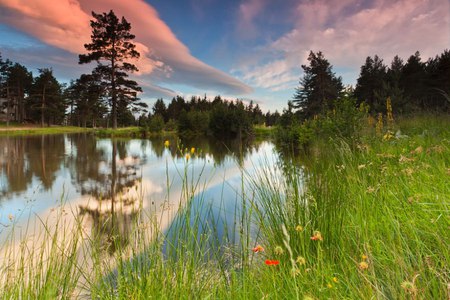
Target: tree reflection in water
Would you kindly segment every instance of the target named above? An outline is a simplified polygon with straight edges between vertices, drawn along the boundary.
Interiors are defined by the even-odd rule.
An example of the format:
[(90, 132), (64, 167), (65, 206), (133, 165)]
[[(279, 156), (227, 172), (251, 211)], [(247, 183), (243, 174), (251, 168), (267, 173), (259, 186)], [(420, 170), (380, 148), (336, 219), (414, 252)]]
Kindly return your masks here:
[(130, 156), (127, 149), (128, 141), (112, 139), (109, 150), (106, 144), (101, 147), (96, 139), (85, 135), (71, 138), (77, 153), (72, 158), (74, 167), (72, 171), (74, 183), (79, 189), (82, 195), (89, 195), (95, 199), (95, 203), (91, 203), (80, 205), (80, 215), (87, 215), (92, 226), (92, 231), (103, 244), (104, 248), (109, 254), (113, 254), (118, 248), (126, 246), (129, 242), (138, 213), (140, 202), (139, 196), (134, 192), (140, 180), (140, 168), (146, 161), (139, 156)]

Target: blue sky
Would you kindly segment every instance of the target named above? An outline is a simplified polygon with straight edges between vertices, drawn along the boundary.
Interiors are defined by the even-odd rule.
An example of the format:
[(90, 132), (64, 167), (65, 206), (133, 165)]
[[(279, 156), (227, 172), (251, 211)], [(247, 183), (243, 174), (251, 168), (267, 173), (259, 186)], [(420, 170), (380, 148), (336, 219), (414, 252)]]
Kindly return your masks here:
[(126, 1), (116, 0), (0, 0), (0, 51), (3, 57), (24, 64), (36, 74), (38, 68), (52, 67), (57, 78), (66, 82), (77, 77), (84, 72), (89, 72), (92, 66), (78, 65), (78, 53), (84, 53), (83, 43), (89, 42), (90, 31), (89, 22), (91, 11), (102, 12), (113, 9), (117, 15), (124, 16), (131, 23), (142, 58), (136, 63), (141, 71), (133, 76), (145, 90), (141, 97), (152, 104), (156, 98), (162, 97), (168, 101), (176, 94), (187, 96), (207, 94), (210, 98), (218, 94), (231, 99), (238, 98), (259, 103), (263, 110), (281, 110), (291, 98), (302, 74), (301, 65), (305, 64), (309, 51), (322, 51), (333, 66), (336, 74), (342, 77), (345, 84), (355, 84), (360, 68), (367, 56), (380, 55), (387, 65), (397, 53), (405, 60), (416, 51), (420, 51), (424, 60), (441, 53), (450, 46), (450, 5), (448, 0), (237, 0), (230, 1), (216, 0), (130, 0)]

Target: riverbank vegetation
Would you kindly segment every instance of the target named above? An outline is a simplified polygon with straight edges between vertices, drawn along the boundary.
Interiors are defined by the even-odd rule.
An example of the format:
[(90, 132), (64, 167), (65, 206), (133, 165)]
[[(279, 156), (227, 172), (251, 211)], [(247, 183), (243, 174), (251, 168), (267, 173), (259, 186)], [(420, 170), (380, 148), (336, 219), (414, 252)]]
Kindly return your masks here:
[[(249, 176), (237, 194), (234, 224), (221, 224), (221, 219), (211, 219), (205, 206), (201, 188), (190, 175), (192, 149), (187, 150), (184, 170), (180, 170), (186, 184), (179, 201), (187, 204), (179, 208), (178, 215), (168, 231), (162, 231), (153, 217), (141, 213), (127, 229), (127, 242), (123, 243), (120, 209), (113, 215), (102, 217), (97, 230), (86, 238), (81, 219), (74, 223), (77, 230), (65, 231), (62, 235), (49, 226), (41, 243), (21, 243), (21, 251), (11, 252), (8, 243), (2, 245), (1, 288), (5, 299), (14, 298), (77, 297), (84, 294), (94, 298), (118, 299), (126, 296), (134, 299), (157, 298), (189, 298), (193, 293), (198, 297), (254, 299), (266, 298), (305, 299), (346, 298), (419, 298), (442, 299), (448, 297), (448, 290), (450, 257), (447, 250), (450, 239), (448, 232), (450, 200), (450, 120), (445, 116), (424, 115), (406, 119), (398, 118), (381, 132), (363, 120), (358, 141), (354, 143), (339, 137), (318, 138), (300, 155), (292, 158), (286, 153), (275, 166), (268, 164), (255, 175), (248, 170), (241, 171)], [(232, 229), (233, 234), (222, 236), (216, 231), (219, 226)], [(80, 247), (86, 251), (80, 258)]]

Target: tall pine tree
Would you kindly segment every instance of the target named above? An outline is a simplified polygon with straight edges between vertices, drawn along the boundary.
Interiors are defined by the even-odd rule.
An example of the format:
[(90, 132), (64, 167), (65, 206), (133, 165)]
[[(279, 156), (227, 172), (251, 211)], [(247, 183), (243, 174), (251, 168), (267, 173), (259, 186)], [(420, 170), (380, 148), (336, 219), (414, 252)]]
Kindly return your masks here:
[(303, 65), (304, 75), (300, 80), (300, 86), (296, 90), (293, 101), (295, 108), (299, 109), (301, 115), (305, 118), (309, 118), (326, 110), (331, 108), (334, 101), (338, 99), (343, 88), (342, 80), (341, 77), (336, 77), (335, 73), (332, 72), (332, 67), (321, 52), (315, 53), (311, 51), (308, 58), (309, 66)]
[(112, 10), (108, 13), (99, 14), (92, 12), (94, 18), (91, 22), (92, 32), (91, 38), (92, 42), (84, 45), (89, 54), (79, 54), (79, 64), (89, 63), (93, 61), (97, 62), (96, 72), (100, 74), (108, 92), (110, 97), (111, 112), (113, 128), (117, 128), (117, 112), (119, 101), (124, 101), (128, 104), (137, 100), (136, 93), (142, 91), (135, 80), (128, 80), (128, 73), (138, 71), (137, 67), (133, 64), (129, 63), (129, 59), (139, 58), (140, 54), (135, 50), (136, 46), (131, 41), (136, 37), (130, 33), (131, 27), (130, 23), (123, 17), (119, 20)]

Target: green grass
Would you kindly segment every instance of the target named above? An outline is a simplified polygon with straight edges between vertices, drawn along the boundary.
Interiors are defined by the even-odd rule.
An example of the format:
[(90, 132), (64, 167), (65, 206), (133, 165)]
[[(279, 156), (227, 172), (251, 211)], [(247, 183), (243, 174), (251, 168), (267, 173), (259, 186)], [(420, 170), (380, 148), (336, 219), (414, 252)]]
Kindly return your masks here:
[[(130, 240), (127, 245), (120, 244), (120, 231), (99, 231), (85, 239), (80, 226), (72, 233), (66, 232), (63, 241), (52, 230), (47, 230), (47, 248), (41, 258), (30, 261), (33, 250), (27, 248), (0, 266), (0, 287), (3, 299), (20, 298), (63, 298), (76, 296), (81, 289), (95, 299), (208, 299), (445, 299), (449, 297), (450, 267), (450, 145), (450, 119), (446, 116), (421, 116), (397, 121), (390, 129), (397, 137), (384, 138), (367, 129), (360, 141), (347, 142), (339, 139), (318, 141), (308, 157), (301, 157), (302, 167), (287, 159), (276, 165), (266, 164), (264, 170), (251, 175), (236, 194), (237, 200), (247, 209), (235, 211), (235, 222), (225, 225), (235, 229), (240, 238), (236, 245), (217, 245), (215, 227), (209, 225), (199, 212), (209, 207), (193, 207), (194, 194), (201, 199), (203, 187), (190, 174), (189, 164), (180, 172), (185, 184), (180, 200), (186, 204), (179, 212), (193, 221), (183, 223), (183, 217), (174, 224), (175, 240), (161, 232), (153, 216), (140, 215), (128, 235)], [(77, 259), (78, 243), (84, 243), (90, 262)], [(112, 256), (105, 254), (103, 237), (117, 249)], [(251, 249), (259, 243), (264, 250), (254, 254)], [(279, 265), (265, 265), (266, 259), (279, 261)], [(310, 239), (318, 232), (323, 236), (323, 241)], [(37, 250), (44, 251), (43, 244), (34, 244)], [(199, 225), (208, 229), (201, 234), (198, 230)], [(257, 236), (250, 237), (250, 231), (256, 229)], [(161, 254), (166, 246), (166, 255)]]
[(70, 126), (63, 126), (41, 127), (27, 127), (15, 126), (10, 128), (2, 126), (3, 130), (0, 130), (0, 136), (19, 136), (32, 135), (55, 134), (72, 133), (87, 132), (91, 132), (93, 129)]

